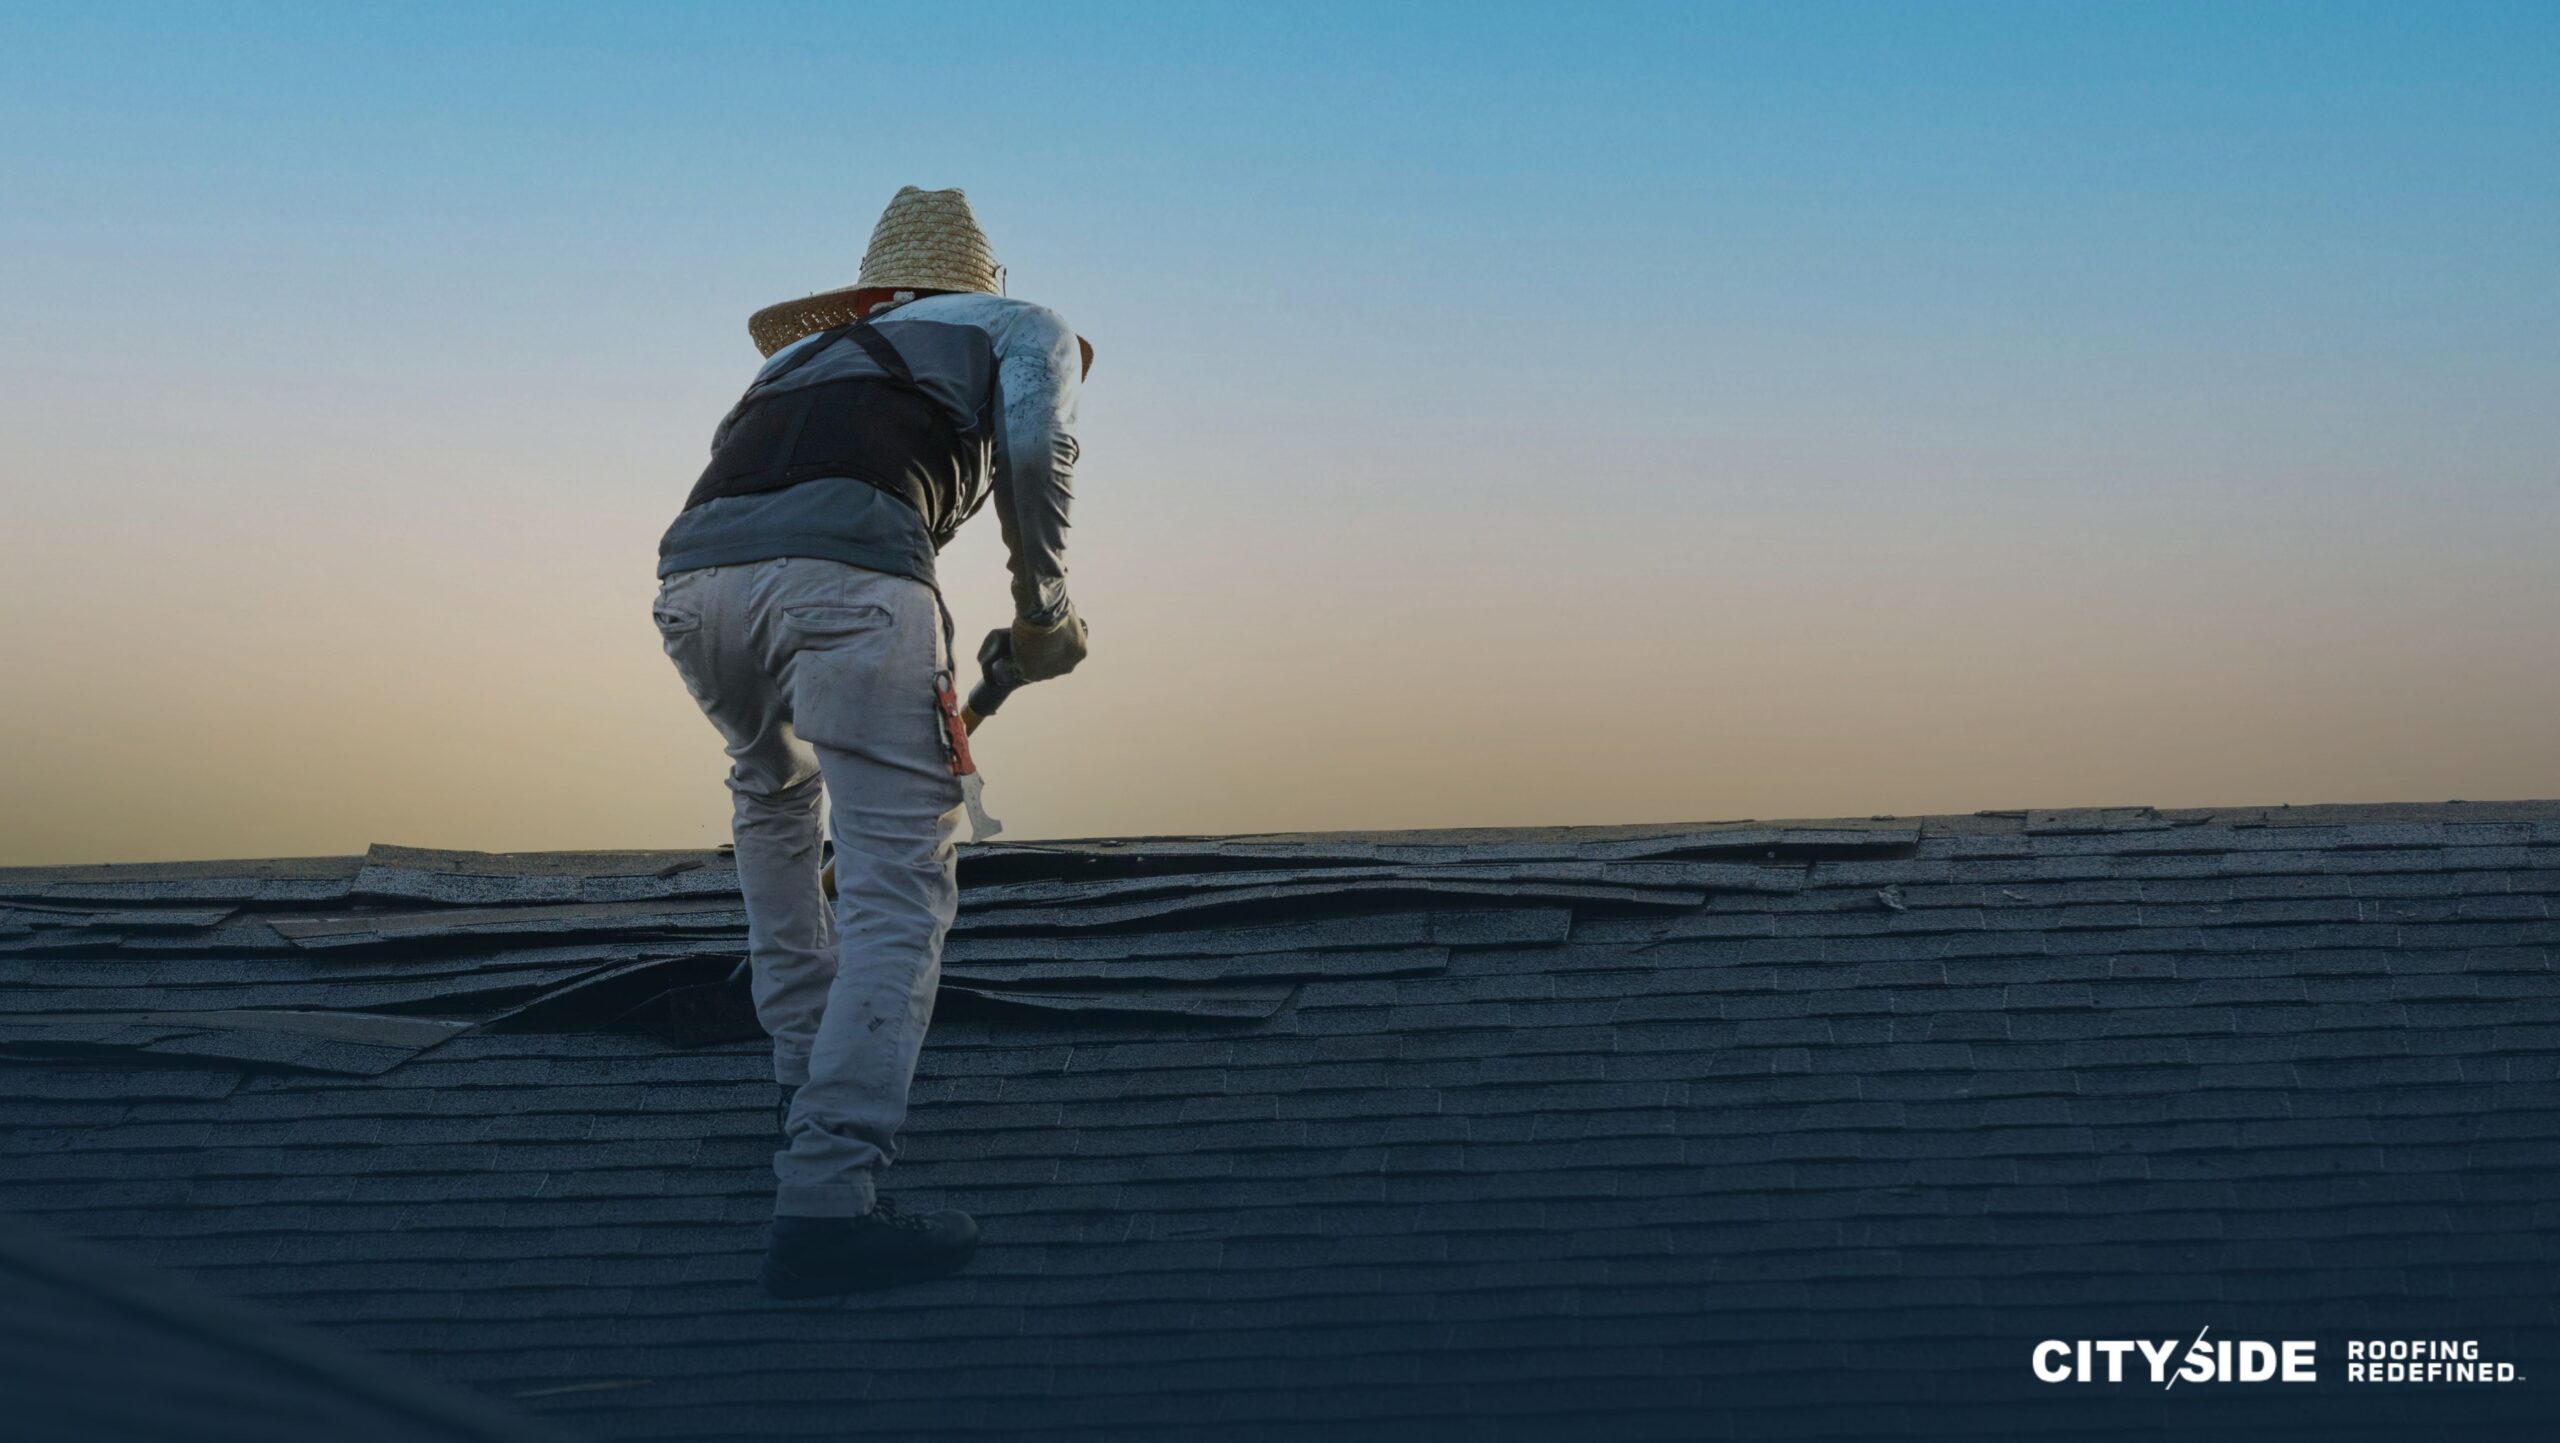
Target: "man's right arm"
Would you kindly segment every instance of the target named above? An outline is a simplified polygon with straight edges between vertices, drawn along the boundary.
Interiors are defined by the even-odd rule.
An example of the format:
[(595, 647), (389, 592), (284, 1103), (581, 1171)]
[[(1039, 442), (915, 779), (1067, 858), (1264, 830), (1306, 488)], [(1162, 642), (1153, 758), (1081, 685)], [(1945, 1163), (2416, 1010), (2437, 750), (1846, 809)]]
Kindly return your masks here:
[(1075, 431), (1082, 367), (1080, 344), (1061, 316), (1044, 308), (1028, 305), (1012, 316), (997, 340), (997, 391), (1000, 407), (992, 495), (1009, 555), (1016, 620), (1014, 627), (1015, 663), (1028, 681), (1046, 679), (1070, 671), (1084, 657), (1084, 628), (1066, 594), (1064, 554), (1074, 468), (1080, 453)]

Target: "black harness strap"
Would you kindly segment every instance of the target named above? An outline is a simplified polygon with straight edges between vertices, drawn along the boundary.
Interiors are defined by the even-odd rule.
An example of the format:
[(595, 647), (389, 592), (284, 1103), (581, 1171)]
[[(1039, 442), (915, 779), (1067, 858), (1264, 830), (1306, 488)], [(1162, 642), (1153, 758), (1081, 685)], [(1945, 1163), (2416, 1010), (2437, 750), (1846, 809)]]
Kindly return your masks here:
[(771, 373), (760, 378), (750, 389), (750, 396), (768, 389), (793, 373), (833, 345), (836, 340), (849, 335), (892, 380), (911, 389), (919, 389), (911, 368), (895, 348), (866, 318), (819, 332), (788, 361)]
[(908, 364), (891, 343), (868, 320), (858, 320), (849, 328), (852, 338), (881, 369), (894, 380), (911, 389), (921, 389)]

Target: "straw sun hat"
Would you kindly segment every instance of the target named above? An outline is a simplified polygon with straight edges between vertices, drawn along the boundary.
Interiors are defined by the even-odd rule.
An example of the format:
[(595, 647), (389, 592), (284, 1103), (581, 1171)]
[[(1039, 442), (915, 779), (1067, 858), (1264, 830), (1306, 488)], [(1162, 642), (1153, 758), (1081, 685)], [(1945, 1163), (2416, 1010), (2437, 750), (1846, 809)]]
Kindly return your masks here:
[(854, 285), (768, 306), (752, 315), (749, 322), (751, 337), (767, 356), (801, 337), (857, 319), (856, 296), (865, 291), (952, 291), (1001, 293), (1001, 271), (961, 189), (925, 190), (911, 185), (899, 189), (876, 224)]

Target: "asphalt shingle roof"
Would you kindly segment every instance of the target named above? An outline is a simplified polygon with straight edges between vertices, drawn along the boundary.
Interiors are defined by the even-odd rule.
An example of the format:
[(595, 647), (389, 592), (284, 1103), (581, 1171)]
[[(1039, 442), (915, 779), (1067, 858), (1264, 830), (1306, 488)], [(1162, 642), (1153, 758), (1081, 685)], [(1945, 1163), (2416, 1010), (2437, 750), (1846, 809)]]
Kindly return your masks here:
[(12, 1217), (0, 1232), (0, 1431), (26, 1443), (159, 1443), (171, 1439), (259, 1443), (559, 1443), (563, 1436), (524, 1417), (201, 1291), (179, 1279)]
[[(743, 928), (728, 862), (714, 853), (499, 857), (377, 848), (365, 859), (0, 872), (0, 1204), (602, 1439), (881, 1437), (2145, 1436), (2165, 1428), (2394, 1437), (2547, 1418), (2560, 1388), (2560, 918), (2560, 803), (2166, 812), (2137, 808), (1860, 822), (1134, 841), (968, 850), (963, 910), (893, 1192), (978, 1213), (987, 1245), (960, 1277), (837, 1305), (775, 1304), (753, 1287), (774, 1132), (766, 1060), (723, 1000)], [(2026, 1359), (2042, 1338), (2188, 1338), (2322, 1338), (2322, 1386), (2114, 1391), (2035, 1382)], [(2528, 1375), (2515, 1386), (2345, 1389), (2337, 1380), (2348, 1337), (2472, 1338)]]

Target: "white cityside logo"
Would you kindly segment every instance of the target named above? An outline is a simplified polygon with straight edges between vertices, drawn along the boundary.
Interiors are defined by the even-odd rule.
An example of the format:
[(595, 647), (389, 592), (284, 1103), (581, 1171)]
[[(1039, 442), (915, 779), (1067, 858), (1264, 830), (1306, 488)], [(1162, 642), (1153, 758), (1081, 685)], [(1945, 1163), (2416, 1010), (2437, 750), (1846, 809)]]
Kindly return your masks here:
[[(2212, 1340), (2207, 1326), (2181, 1352), (2179, 1339), (2045, 1340), (2034, 1347), (2031, 1362), (2036, 1376), (2046, 1383), (2147, 1381), (2171, 1390), (2179, 1383), (2317, 1383), (2317, 1341)], [(2477, 1340), (2355, 1340), (2347, 1342), (2346, 1382), (2352, 1383), (2505, 1383), (2521, 1381), (2512, 1362), (2482, 1361)]]
[(2173, 1389), (2178, 1382), (2316, 1382), (2316, 1342), (2307, 1340), (2272, 1342), (2253, 1340), (2208, 1340), (2209, 1325), (2185, 1348), (2183, 1362), (2172, 1370), (2182, 1340), (2046, 1340), (2035, 1347), (2032, 1361), (2037, 1377), (2049, 1383), (2103, 1381), (2113, 1383), (2127, 1382), (2128, 1356), (2137, 1359), (2135, 1370), (2147, 1372), (2148, 1381)]

